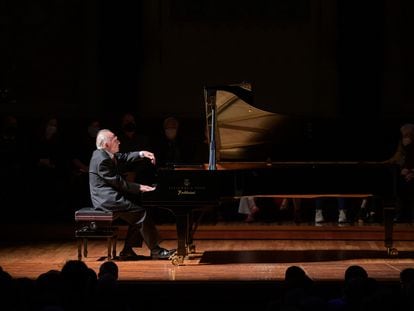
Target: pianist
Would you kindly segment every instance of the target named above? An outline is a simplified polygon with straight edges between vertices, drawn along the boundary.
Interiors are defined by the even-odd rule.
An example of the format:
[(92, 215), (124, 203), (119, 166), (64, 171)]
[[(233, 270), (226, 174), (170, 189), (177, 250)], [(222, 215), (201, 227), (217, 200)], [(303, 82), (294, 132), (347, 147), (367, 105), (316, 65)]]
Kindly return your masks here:
[(112, 211), (115, 215), (115, 218), (120, 219), (129, 224), (126, 237), (124, 247), (119, 256), (123, 260), (136, 260), (142, 258), (134, 252), (133, 247), (142, 247), (143, 241), (151, 251), (151, 259), (168, 259), (176, 250), (168, 250), (159, 246), (159, 238), (158, 231), (150, 216), (143, 207), (137, 204), (135, 199), (141, 192), (154, 191), (154, 187), (127, 181), (119, 172), (118, 165), (124, 164), (137, 161), (142, 161), (146, 158), (153, 164), (155, 164), (155, 157), (153, 153), (146, 151), (139, 151), (123, 153), (119, 153), (119, 141), (116, 135), (108, 129), (103, 129), (98, 132), (96, 139), (96, 145), (97, 149), (93, 152), (89, 167), (89, 182), (91, 198), (93, 205), (95, 209), (106, 210)]

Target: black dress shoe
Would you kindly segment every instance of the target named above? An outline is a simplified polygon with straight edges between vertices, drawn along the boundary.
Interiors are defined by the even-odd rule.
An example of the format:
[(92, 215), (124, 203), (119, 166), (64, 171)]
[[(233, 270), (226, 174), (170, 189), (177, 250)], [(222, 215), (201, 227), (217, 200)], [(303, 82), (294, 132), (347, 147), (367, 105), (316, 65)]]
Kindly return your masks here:
[(156, 248), (151, 250), (151, 258), (154, 259), (170, 259), (170, 257), (177, 251), (174, 249), (169, 250), (162, 248)]
[(145, 258), (144, 256), (137, 255), (132, 249), (128, 249), (126, 250), (122, 250), (119, 255), (119, 259), (122, 260), (131, 260), (129, 261), (137, 260), (141, 260)]

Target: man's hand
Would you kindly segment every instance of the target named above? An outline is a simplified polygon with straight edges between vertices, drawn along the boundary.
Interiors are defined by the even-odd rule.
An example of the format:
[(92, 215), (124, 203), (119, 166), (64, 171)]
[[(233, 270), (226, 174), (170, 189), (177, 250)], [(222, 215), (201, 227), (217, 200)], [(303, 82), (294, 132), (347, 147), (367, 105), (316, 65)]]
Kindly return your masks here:
[(408, 170), (410, 171), (405, 175), (405, 179), (408, 183), (409, 182), (414, 179), (414, 170), (412, 169)]
[(140, 187), (140, 191), (142, 192), (146, 192), (153, 191), (157, 188), (155, 187), (154, 187), (146, 185), (141, 184)]
[(403, 175), (406, 181), (409, 182), (414, 179), (414, 170), (412, 169), (403, 168), (401, 171), (401, 175)]
[(148, 158), (151, 162), (153, 164), (157, 163), (156, 162), (155, 156), (152, 152), (146, 151), (139, 151), (141, 152), (141, 156), (144, 158)]

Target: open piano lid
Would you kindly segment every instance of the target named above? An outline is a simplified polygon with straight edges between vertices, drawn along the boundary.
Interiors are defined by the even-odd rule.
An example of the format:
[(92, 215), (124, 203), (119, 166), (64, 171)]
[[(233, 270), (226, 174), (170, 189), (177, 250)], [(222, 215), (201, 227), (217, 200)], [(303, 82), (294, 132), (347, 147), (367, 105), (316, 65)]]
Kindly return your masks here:
[[(254, 107), (252, 85), (249, 83), (241, 83), (219, 86), (205, 87), (206, 113), (209, 137), (215, 132), (215, 149), (217, 161), (266, 161), (275, 137), (279, 135), (276, 130), (283, 122), (285, 116), (276, 113), (265, 111)], [(214, 131), (210, 131), (214, 125)], [(211, 117), (214, 113), (215, 117)]]

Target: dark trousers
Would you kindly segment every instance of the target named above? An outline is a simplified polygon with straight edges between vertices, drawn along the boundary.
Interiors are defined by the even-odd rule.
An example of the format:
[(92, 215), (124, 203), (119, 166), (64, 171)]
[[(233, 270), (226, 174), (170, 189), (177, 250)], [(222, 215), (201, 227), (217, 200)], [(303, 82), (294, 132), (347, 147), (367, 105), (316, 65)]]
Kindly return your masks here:
[(140, 209), (138, 210), (119, 211), (115, 212), (115, 220), (119, 219), (127, 223), (128, 223), (128, 228), (124, 246), (124, 248), (142, 247), (143, 240), (147, 246), (151, 250), (159, 245), (159, 234), (154, 222), (148, 212), (144, 210)]

